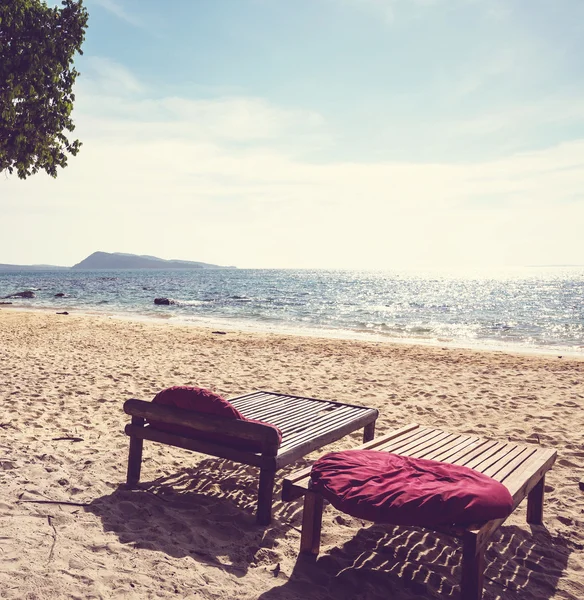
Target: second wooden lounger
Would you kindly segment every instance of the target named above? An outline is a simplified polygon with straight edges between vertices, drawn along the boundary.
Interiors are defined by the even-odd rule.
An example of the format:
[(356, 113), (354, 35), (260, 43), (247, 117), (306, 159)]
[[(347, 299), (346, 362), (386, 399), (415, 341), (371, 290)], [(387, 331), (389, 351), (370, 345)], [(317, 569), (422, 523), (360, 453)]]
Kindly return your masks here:
[[(450, 433), (437, 429), (411, 424), (365, 444), (359, 448), (435, 460), (445, 463), (467, 466), (500, 482), (508, 489), (513, 499), (513, 511), (527, 497), (527, 522), (533, 524), (542, 524), (545, 473), (553, 466), (557, 455), (555, 450), (487, 439), (470, 435)], [(493, 534), (506, 519), (502, 518), (463, 527), (446, 527), (433, 529), (462, 540), (463, 552), (461, 590), (461, 600), (478, 600), (482, 599), (484, 562), (484, 552)], [(313, 467), (309, 466), (286, 478), (283, 485), (283, 500), (290, 501), (304, 496), (304, 507), (300, 551), (304, 554), (319, 555), (323, 503), (323, 497), (311, 487), (310, 471)]]

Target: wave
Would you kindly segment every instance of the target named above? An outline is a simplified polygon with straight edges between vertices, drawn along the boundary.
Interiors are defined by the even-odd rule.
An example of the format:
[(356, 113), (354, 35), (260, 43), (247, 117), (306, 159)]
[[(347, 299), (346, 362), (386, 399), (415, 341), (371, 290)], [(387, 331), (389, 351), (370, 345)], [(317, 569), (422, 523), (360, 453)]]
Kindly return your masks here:
[[(570, 347), (580, 350), (584, 345), (584, 269), (532, 276), (475, 279), (450, 277), (409, 277), (402, 274), (330, 271), (226, 270), (192, 273), (163, 271), (158, 273), (118, 272), (110, 276), (95, 272), (0, 273), (0, 297), (16, 290), (35, 289), (36, 297), (30, 300), (14, 300), (15, 306), (52, 308), (63, 305), (63, 299), (53, 298), (56, 292), (67, 294), (67, 306), (88, 310), (154, 315), (158, 318), (224, 320), (231, 323), (259, 324), (272, 330), (294, 328), (361, 335), (383, 339), (454, 340), (463, 343), (523, 344), (530, 347)], [(159, 295), (178, 299), (173, 306), (153, 307), (153, 290)]]

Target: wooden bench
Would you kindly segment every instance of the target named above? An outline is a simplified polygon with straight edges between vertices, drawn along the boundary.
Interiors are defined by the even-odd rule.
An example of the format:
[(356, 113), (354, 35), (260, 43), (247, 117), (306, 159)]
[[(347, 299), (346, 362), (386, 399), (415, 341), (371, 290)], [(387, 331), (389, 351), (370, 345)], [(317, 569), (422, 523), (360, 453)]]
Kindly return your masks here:
[[(450, 433), (437, 429), (411, 424), (365, 444), (359, 448), (390, 452), (401, 455), (437, 460), (441, 462), (467, 466), (487, 475), (504, 484), (513, 496), (513, 511), (527, 495), (527, 523), (542, 524), (545, 473), (554, 465), (557, 454), (555, 450), (517, 444), (513, 442), (499, 442), (472, 435)], [(462, 600), (478, 600), (482, 598), (485, 549), (491, 537), (505, 519), (499, 519), (466, 527), (435, 528), (436, 531), (461, 539), (463, 548), (461, 594)], [(304, 496), (304, 504), (301, 539), (301, 553), (317, 556), (319, 552), (323, 505), (323, 497), (311, 488), (310, 475), (311, 467), (307, 467), (284, 479), (282, 497), (285, 502)]]
[[(379, 413), (376, 409), (330, 401), (264, 391), (258, 391), (228, 400), (246, 417), (267, 422), (281, 429), (283, 436), (281, 445), (274, 429), (265, 425), (237, 420), (231, 420), (134, 399), (125, 402), (123, 410), (133, 418), (124, 431), (130, 438), (130, 445), (127, 476), (128, 486), (134, 486), (139, 482), (143, 447), (143, 440), (149, 440), (259, 467), (260, 471), (257, 510), (257, 522), (263, 525), (271, 523), (274, 480), (276, 471), (294, 462), (300, 458), (359, 429), (364, 428), (363, 442), (374, 439), (375, 423)], [(225, 434), (236, 437), (243, 441), (253, 441), (262, 448), (261, 452), (250, 452), (219, 443), (196, 439), (197, 432)], [(150, 420), (193, 428), (193, 437), (185, 437), (155, 429), (146, 423)]]

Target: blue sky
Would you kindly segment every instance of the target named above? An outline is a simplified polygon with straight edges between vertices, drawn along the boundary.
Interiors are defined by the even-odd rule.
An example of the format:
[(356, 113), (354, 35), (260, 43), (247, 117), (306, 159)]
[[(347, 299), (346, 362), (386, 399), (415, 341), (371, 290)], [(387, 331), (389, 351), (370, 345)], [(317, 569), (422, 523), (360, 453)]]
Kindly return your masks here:
[[(0, 183), (4, 217), (0, 226), (0, 262), (72, 264), (95, 250), (132, 252), (250, 267), (394, 268), (584, 263), (581, 227), (584, 222), (584, 81), (582, 68), (584, 4), (581, 0), (178, 0), (163, 3), (146, 0), (86, 0), (91, 17), (83, 55), (76, 62), (80, 72), (74, 116), (83, 148), (56, 180), (40, 175), (23, 182), (11, 176)], [(32, 237), (26, 248), (19, 242), (23, 229)]]

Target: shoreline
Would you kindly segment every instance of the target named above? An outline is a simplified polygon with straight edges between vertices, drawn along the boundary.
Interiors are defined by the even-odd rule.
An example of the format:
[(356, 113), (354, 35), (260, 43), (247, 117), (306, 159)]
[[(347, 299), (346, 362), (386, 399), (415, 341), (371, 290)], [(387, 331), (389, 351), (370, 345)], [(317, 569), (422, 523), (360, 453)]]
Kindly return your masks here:
[(314, 327), (287, 327), (282, 324), (271, 327), (255, 321), (246, 322), (242, 320), (232, 321), (220, 318), (214, 319), (196, 318), (186, 319), (162, 313), (158, 316), (134, 312), (119, 312), (103, 310), (85, 310), (69, 306), (56, 307), (52, 308), (28, 306), (0, 305), (0, 309), (15, 312), (28, 312), (46, 314), (55, 314), (56, 310), (63, 311), (71, 311), (68, 316), (108, 318), (124, 321), (190, 327), (201, 330), (227, 328), (233, 333), (246, 333), (264, 335), (287, 336), (328, 340), (341, 340), (402, 346), (418, 346), (430, 348), (440, 348), (445, 347), (451, 350), (466, 350), (478, 352), (557, 358), (559, 353), (564, 358), (584, 360), (584, 349), (578, 350), (571, 347), (556, 346), (552, 347), (531, 347), (519, 344), (492, 345), (484, 342), (475, 344), (442, 339), (437, 340), (413, 338), (401, 338), (346, 330)]

